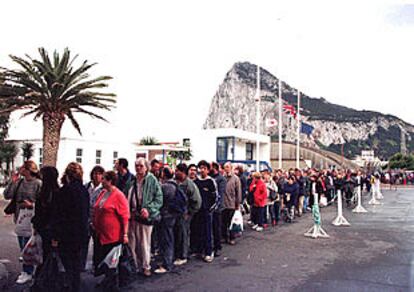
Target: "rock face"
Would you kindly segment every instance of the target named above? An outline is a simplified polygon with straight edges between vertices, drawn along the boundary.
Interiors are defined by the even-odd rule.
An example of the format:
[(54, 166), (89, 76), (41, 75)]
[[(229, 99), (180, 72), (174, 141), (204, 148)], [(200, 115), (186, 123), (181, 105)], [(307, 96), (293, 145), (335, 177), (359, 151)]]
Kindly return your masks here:
[[(410, 153), (414, 148), (414, 127), (398, 118), (393, 116), (371, 111), (359, 111), (330, 103), (322, 98), (311, 98), (301, 93), (301, 120), (315, 128), (311, 135), (301, 134), (301, 141), (305, 146), (332, 151), (350, 158), (360, 154), (363, 149), (373, 149), (379, 157), (385, 159), (401, 150), (401, 143)], [(248, 131), (256, 132), (256, 117), (257, 103), (256, 99), (257, 77), (257, 66), (247, 62), (235, 64), (228, 73), (213, 98), (208, 116), (203, 128), (237, 128)], [(278, 79), (261, 67), (260, 92), (260, 133), (271, 135), (273, 140), (278, 140), (278, 126), (270, 123), (271, 119), (278, 121)], [(296, 141), (297, 121), (291, 114), (282, 113), (283, 137), (284, 141), (292, 142)], [(297, 90), (282, 81), (282, 89), (283, 105), (290, 105), (297, 108)]]

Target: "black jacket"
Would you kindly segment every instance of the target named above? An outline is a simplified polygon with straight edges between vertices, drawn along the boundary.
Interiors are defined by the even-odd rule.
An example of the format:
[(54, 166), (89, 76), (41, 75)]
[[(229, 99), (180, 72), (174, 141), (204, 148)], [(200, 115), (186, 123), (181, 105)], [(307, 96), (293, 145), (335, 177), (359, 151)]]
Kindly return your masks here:
[(59, 192), (56, 201), (56, 216), (54, 216), (52, 231), (52, 238), (59, 242), (59, 249), (68, 250), (80, 250), (82, 243), (84, 243), (88, 237), (88, 223), (89, 201), (89, 195), (86, 189), (83, 185), (81, 181), (76, 180), (70, 182), (62, 187)]

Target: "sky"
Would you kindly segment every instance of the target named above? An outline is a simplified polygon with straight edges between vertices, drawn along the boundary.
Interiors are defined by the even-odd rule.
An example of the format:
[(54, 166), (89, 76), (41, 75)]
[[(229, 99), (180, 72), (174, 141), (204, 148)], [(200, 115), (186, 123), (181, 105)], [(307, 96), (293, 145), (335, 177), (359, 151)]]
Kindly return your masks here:
[[(414, 65), (414, 2), (400, 1), (246, 1), (240, 0), (180, 1), (174, 0), (128, 1), (25, 1), (1, 1), (2, 43), (0, 47), (0, 66), (13, 67), (8, 54), (38, 56), (37, 47), (61, 51), (67, 47), (81, 59), (99, 63), (91, 73), (95, 75), (109, 75), (113, 77), (108, 90), (117, 94), (117, 108), (104, 116), (111, 122), (107, 124), (88, 118), (80, 118), (85, 138), (98, 137), (136, 141), (145, 136), (153, 136), (162, 141), (175, 141), (201, 129), (207, 115), (211, 101), (220, 84), (235, 62), (246, 61), (259, 65), (277, 77), (311, 97), (323, 97), (330, 102), (361, 110), (373, 110), (395, 115), (414, 125), (413, 71)], [(41, 136), (41, 125), (27, 118), (21, 120), (13, 115), (11, 136), (15, 138)], [(68, 121), (64, 127), (64, 134), (77, 136)]]

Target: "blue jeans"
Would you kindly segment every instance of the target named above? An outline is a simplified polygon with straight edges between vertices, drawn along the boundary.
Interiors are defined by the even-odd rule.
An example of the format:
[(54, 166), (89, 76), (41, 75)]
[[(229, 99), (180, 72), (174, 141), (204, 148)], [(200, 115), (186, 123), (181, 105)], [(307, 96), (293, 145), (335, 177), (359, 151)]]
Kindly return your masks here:
[(172, 216), (170, 217), (163, 217), (159, 225), (160, 236), (159, 239), (159, 246), (164, 268), (170, 271), (173, 267), (174, 249), (175, 242), (174, 237), (174, 227), (176, 220), (176, 216)]
[(268, 205), (270, 215), (272, 223), (274, 221), (279, 222), (280, 218), (280, 202), (275, 202), (270, 205)]
[[(30, 237), (17, 236), (20, 249), (20, 251), (22, 251), (26, 245), (27, 243), (30, 239)], [(23, 272), (25, 272), (30, 275), (33, 274), (34, 268), (32, 265), (27, 265), (23, 264)]]

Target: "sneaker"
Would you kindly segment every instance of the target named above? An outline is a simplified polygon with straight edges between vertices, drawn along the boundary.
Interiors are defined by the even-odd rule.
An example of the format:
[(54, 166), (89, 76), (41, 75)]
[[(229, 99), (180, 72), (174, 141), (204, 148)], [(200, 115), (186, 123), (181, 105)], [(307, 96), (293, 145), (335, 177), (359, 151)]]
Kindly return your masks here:
[(236, 242), (235, 240), (231, 240), (227, 243), (230, 245), (234, 245), (233, 246), (237, 243)]
[(259, 227), (258, 224), (256, 224), (252, 226), (252, 229), (255, 230)]
[(248, 219), (247, 224), (250, 226), (254, 225), (254, 224), (250, 219), (249, 221)]
[(187, 259), (177, 259), (174, 261), (174, 265), (176, 266), (180, 266), (183, 265), (187, 263)]
[(23, 257), (21, 255), (19, 258), (19, 262), (23, 262)]
[(205, 256), (204, 259), (205, 262), (210, 263), (214, 260), (214, 252), (213, 254)]
[(19, 276), (17, 280), (16, 281), (17, 284), (24, 284), (32, 280), (32, 275), (30, 274), (28, 274), (24, 272), (22, 272)]
[(164, 274), (168, 272), (168, 270), (161, 266), (159, 268), (154, 271), (154, 273), (159, 274)]
[(259, 232), (262, 232), (264, 230), (263, 227), (260, 226), (255, 229), (255, 230)]

